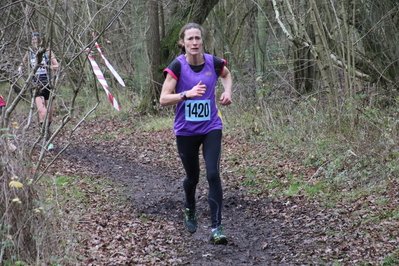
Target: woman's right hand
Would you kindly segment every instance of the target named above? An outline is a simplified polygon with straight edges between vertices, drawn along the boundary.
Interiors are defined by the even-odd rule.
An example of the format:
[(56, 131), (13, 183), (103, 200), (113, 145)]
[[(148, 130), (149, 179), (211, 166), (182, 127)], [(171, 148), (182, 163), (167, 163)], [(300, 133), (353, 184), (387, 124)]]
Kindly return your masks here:
[(195, 86), (191, 89), (192, 90), (187, 91), (186, 96), (188, 98), (202, 97), (205, 94), (206, 90), (206, 85), (204, 84), (202, 84), (202, 80)]

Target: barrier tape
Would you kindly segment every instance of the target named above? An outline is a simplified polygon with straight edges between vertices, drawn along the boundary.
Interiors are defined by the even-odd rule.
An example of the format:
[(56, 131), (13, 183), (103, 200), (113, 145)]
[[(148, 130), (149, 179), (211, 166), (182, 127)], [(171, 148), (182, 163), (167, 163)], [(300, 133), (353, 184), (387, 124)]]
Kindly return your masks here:
[[(123, 87), (125, 87), (125, 84), (123, 80), (120, 76), (116, 71), (105, 57), (102, 52), (98, 43), (96, 42), (95, 41), (95, 46), (99, 52), (106, 65), (114, 76)], [(92, 34), (93, 38), (95, 37), (94, 33)]]
[(109, 88), (104, 76), (95, 60), (94, 59), (89, 53), (90, 49), (86, 49), (86, 51), (88, 55), (89, 60), (92, 66), (94, 73), (104, 89), (106, 93), (108, 98), (116, 110), (117, 109), (118, 111), (122, 109), (121, 108), (118, 103), (117, 101), (109, 91), (108, 88)]

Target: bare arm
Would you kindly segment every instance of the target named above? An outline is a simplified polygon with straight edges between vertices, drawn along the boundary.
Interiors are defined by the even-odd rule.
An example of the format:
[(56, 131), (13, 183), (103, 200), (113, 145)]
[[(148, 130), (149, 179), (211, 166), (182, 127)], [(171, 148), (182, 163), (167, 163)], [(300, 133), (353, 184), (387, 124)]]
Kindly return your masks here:
[(166, 78), (163, 84), (160, 99), (160, 104), (163, 106), (168, 106), (176, 104), (182, 101), (179, 94), (174, 93), (177, 82), (170, 74), (167, 74)]
[(230, 105), (232, 102), (231, 98), (232, 80), (231, 74), (229, 70), (225, 67), (224, 67), (223, 71), (220, 77), (221, 77), (221, 81), (224, 88), (224, 92), (222, 93), (220, 98), (219, 103), (223, 105)]
[(48, 51), (51, 61), (51, 64), (50, 69), (55, 72), (56, 71), (58, 70), (59, 65), (54, 53), (52, 51)]
[(57, 60), (55, 58), (51, 60), (51, 64), (50, 69), (53, 71), (57, 71), (59, 65)]
[[(184, 100), (181, 98), (179, 93), (175, 93), (177, 82), (170, 74), (167, 74), (166, 78), (163, 84), (162, 90), (160, 98), (160, 104), (163, 106), (167, 106), (174, 105)], [(186, 97), (189, 98), (199, 97), (203, 96), (206, 90), (206, 85), (201, 83), (203, 82), (201, 80), (199, 83), (189, 90), (186, 91)]]
[(21, 64), (20, 62), (20, 66), (18, 68), (18, 72), (21, 73), (22, 73), (22, 71), (24, 67), (25, 63), (26, 64), (28, 60), (28, 53), (26, 53), (23, 58)]

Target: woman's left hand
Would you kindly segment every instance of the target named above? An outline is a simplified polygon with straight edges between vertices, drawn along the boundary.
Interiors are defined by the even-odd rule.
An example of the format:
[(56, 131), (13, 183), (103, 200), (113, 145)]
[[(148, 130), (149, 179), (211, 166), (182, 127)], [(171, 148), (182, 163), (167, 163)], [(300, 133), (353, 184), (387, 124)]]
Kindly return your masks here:
[(231, 94), (227, 92), (223, 92), (225, 93), (222, 93), (221, 98), (220, 96), (219, 104), (224, 105), (230, 105), (232, 102), (231, 98)]

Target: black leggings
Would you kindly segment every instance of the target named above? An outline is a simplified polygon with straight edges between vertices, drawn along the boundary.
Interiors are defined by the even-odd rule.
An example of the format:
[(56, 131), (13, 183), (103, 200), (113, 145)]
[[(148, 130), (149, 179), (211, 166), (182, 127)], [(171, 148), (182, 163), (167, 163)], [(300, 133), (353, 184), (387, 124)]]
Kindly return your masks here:
[(205, 135), (195, 136), (176, 136), (178, 151), (186, 172), (186, 176), (183, 182), (183, 186), (186, 198), (185, 207), (188, 208), (195, 209), (195, 199), (196, 187), (199, 181), (200, 172), (199, 157), (199, 149), (202, 143), (202, 151), (206, 166), (206, 175), (209, 186), (208, 200), (211, 213), (212, 228), (218, 227), (221, 223), (221, 213), (223, 194), (220, 177), (219, 168), (221, 150), (222, 130), (214, 130)]

